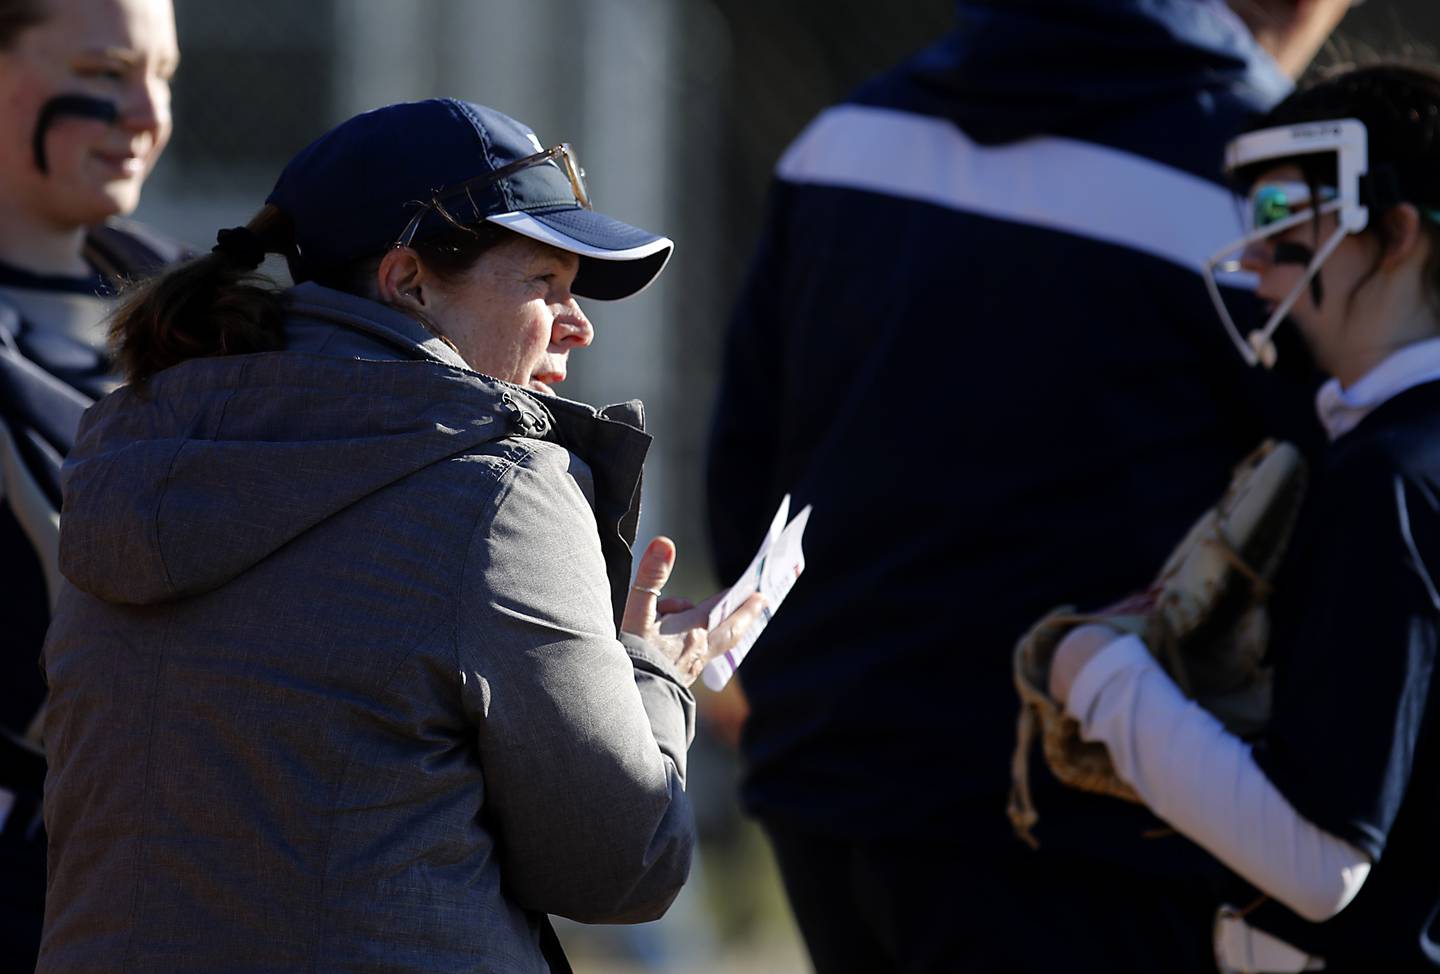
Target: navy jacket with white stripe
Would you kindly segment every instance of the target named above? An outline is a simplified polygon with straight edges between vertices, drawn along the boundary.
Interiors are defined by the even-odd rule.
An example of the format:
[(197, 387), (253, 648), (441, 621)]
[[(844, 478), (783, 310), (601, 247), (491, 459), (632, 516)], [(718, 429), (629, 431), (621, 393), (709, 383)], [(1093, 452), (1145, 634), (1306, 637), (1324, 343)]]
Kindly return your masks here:
[[(1241, 233), (1237, 209), (1219, 171), (1225, 140), (1289, 90), (1289, 83), (1218, 0), (1008, 0), (1005, 4), (960, 3), (955, 31), (817, 118), (780, 160), (764, 234), (732, 323), (709, 455), (709, 514), (718, 570), (727, 581), (744, 567), (783, 492), (814, 508), (805, 540), (808, 567), (739, 674), (754, 711), (743, 736), (746, 805), (759, 816), (850, 839), (929, 835), (982, 844), (1009, 838), (1004, 808), (1017, 707), (1009, 658), (1018, 635), (1039, 615), (1062, 602), (1095, 608), (1145, 585), (1195, 516), (1218, 497), (1232, 465), (1267, 432), (1315, 441), (1308, 368), (1292, 343), (1280, 347), (1293, 378), (1247, 370), (1221, 328), (1198, 273), (1204, 259)], [(1040, 782), (1041, 842), (1097, 848), (1097, 836), (1112, 835), (1114, 855), (1153, 862), (1169, 853), (1137, 839), (1155, 820), (1119, 802), (1058, 793)]]

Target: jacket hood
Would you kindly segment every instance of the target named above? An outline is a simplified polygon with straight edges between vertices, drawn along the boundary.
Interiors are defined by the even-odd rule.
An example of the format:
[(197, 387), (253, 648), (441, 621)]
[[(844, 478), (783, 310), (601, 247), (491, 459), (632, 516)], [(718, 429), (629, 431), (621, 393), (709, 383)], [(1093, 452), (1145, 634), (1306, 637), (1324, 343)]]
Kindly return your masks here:
[[(951, 119), (972, 139), (985, 144), (1006, 143), (1034, 135), (1092, 131), (1113, 118), (1207, 90), (1237, 95), (1262, 111), (1288, 93), (1292, 83), (1221, 0), (1006, 0), (995, 2), (959, 1), (956, 26), (949, 35), (902, 66), (898, 74), (933, 103), (934, 113)], [(893, 76), (857, 93), (856, 100), (863, 103), (895, 83)]]
[(546, 411), (521, 391), (440, 363), (351, 360), (284, 352), (190, 361), (153, 377), (145, 398), (125, 387), (86, 412), (76, 448), (64, 466), (60, 571), (80, 589), (112, 603), (148, 604), (201, 593), (222, 585), (329, 516), (428, 465), (502, 436), (544, 430)]

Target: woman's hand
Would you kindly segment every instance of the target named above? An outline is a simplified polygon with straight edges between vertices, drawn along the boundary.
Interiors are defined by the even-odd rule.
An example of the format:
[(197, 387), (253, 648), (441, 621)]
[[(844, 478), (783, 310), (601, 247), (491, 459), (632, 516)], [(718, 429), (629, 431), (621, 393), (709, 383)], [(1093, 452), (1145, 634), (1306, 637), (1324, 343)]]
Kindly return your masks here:
[(664, 598), (661, 594), (673, 568), (676, 552), (675, 544), (663, 535), (651, 541), (641, 557), (622, 619), (621, 630), (651, 642), (674, 664), (685, 687), (693, 683), (708, 662), (734, 647), (761, 615), (766, 602), (759, 593), (753, 594), (711, 632), (708, 628), (708, 614), (723, 593), (718, 593), (698, 605), (682, 598)]

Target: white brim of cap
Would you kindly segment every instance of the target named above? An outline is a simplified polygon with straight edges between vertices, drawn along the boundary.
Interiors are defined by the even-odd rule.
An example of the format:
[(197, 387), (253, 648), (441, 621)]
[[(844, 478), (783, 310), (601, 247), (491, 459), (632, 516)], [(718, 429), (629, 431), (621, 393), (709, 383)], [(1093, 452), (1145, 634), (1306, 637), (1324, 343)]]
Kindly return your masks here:
[[(638, 294), (650, 286), (667, 264), (674, 248), (673, 241), (666, 237), (651, 234), (596, 214), (597, 219), (628, 231), (627, 236), (643, 238), (641, 243), (612, 249), (578, 239), (544, 220), (544, 215), (513, 211), (489, 216), (487, 220), (518, 234), (578, 255), (582, 258), (582, 268), (576, 283), (575, 294), (600, 300), (616, 300)], [(635, 265), (623, 274), (607, 272), (606, 265), (585, 265), (587, 259), (608, 262), (615, 272), (621, 271), (619, 265)], [(561, 211), (570, 219), (593, 212), (579, 209)], [(581, 281), (588, 281), (591, 286), (588, 290)]]

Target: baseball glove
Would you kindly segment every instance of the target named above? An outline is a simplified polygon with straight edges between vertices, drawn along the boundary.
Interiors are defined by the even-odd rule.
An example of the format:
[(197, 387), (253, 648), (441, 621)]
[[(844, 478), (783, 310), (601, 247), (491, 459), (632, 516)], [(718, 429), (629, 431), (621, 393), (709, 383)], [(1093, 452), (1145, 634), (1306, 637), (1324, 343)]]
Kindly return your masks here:
[(1242, 738), (1261, 731), (1269, 715), (1271, 678), (1263, 659), (1268, 635), (1267, 602), (1274, 576), (1290, 538), (1306, 487), (1306, 465), (1294, 445), (1267, 440), (1236, 467), (1231, 483), (1217, 504), (1197, 521), (1168, 558), (1148, 592), (1148, 610), (1136, 615), (1078, 614), (1072, 606), (1054, 610), (1036, 623), (1020, 640), (1013, 653), (1014, 679), (1021, 701), (1009, 815), (1018, 836), (1036, 846), (1032, 830), (1038, 819), (1029, 788), (1028, 764), (1035, 736), (1039, 735), (1045, 760), (1059, 781), (1071, 787), (1137, 802), (1134, 791), (1117, 776), (1104, 745), (1081, 740), (1078, 725), (1048, 693), (1049, 665), (1061, 640), (1074, 626), (1095, 621), (1138, 635), (1180, 688)]

